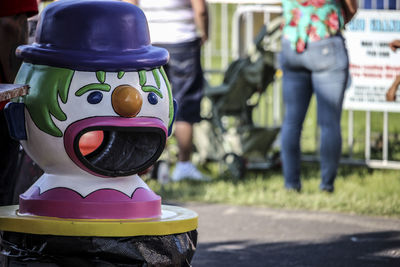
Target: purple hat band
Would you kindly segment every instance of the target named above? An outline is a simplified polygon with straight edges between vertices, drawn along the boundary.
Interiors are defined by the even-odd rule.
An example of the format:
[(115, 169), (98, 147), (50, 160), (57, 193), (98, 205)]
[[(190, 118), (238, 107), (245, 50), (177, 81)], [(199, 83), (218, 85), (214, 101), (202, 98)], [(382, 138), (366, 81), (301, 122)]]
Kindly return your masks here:
[(146, 18), (143, 12), (136, 6), (125, 2), (93, 0), (62, 0), (50, 4), (41, 13), (36, 32), (35, 41), (32, 45), (22, 45), (17, 48), (16, 54), (27, 62), (86, 71), (129, 71), (152, 68), (165, 65), (169, 58), (167, 50), (151, 45), (149, 32)]

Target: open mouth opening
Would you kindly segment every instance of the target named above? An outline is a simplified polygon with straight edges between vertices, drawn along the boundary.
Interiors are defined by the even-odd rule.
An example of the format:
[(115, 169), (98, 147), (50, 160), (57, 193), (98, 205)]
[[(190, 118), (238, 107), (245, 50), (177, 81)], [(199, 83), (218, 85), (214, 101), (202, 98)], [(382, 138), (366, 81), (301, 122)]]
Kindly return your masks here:
[(78, 159), (86, 168), (95, 173), (107, 176), (125, 176), (135, 174), (145, 170), (158, 159), (165, 145), (166, 140), (164, 130), (154, 127), (121, 127), (108, 126), (99, 128), (97, 127), (84, 129), (78, 133), (74, 139), (73, 148)]

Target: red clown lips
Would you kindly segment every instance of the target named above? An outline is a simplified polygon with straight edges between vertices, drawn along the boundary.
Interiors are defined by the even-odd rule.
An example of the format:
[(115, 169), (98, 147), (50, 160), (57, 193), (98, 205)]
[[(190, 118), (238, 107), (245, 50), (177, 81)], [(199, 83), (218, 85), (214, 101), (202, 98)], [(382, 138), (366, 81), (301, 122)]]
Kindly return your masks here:
[[(113, 177), (133, 175), (145, 170), (156, 161), (163, 151), (166, 142), (167, 134), (167, 130), (162, 121), (156, 118), (138, 117), (140, 118), (131, 118), (111, 117), (96, 117), (88, 118), (75, 122), (68, 126), (64, 134), (64, 146), (68, 155), (75, 164), (84, 170), (94, 175), (102, 177)], [(103, 137), (101, 143), (97, 144), (97, 148), (88, 154), (82, 152), (79, 146), (79, 142), (82, 136), (87, 133), (93, 131), (103, 131)]]

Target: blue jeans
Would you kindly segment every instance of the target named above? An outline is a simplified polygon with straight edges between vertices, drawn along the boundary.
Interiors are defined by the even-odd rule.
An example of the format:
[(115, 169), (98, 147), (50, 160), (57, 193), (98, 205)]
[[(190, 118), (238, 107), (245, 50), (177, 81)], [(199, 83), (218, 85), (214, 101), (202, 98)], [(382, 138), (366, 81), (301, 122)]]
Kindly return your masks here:
[(342, 142), (340, 122), (343, 98), (348, 78), (348, 56), (343, 37), (338, 35), (323, 40), (309, 43), (304, 53), (298, 53), (291, 48), (289, 41), (282, 39), (282, 52), (280, 56), (280, 61), (283, 72), (283, 99), (285, 107), (285, 112), (281, 135), (281, 155), (286, 189), (301, 190), (300, 171), (300, 138), (304, 119), (313, 93), (316, 95), (317, 104), (318, 124), (321, 130), (320, 139), (320, 156), (321, 180), (320, 189), (333, 192), (335, 179), (341, 153), (341, 146)]

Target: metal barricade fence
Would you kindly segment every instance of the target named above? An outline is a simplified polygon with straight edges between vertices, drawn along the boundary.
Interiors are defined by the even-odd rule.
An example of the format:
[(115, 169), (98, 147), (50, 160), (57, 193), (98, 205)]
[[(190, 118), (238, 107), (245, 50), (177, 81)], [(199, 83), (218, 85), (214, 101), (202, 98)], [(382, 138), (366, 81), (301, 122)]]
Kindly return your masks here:
[[(252, 44), (253, 39), (260, 23), (268, 24), (274, 16), (280, 15), (282, 11), (281, 1), (275, 0), (207, 0), (209, 8), (210, 22), (210, 38), (203, 50), (203, 64), (207, 80), (211, 83), (217, 83), (222, 80), (223, 74), (231, 61), (241, 56), (245, 55)], [(360, 153), (354, 153), (354, 142), (361, 140), (354, 134), (354, 115), (355, 111), (347, 108), (347, 134), (344, 129), (342, 134), (347, 137), (343, 143), (346, 148), (341, 159), (341, 163), (346, 164), (363, 165), (373, 168), (381, 168), (400, 169), (400, 158), (390, 160), (388, 155), (389, 147), (389, 111), (382, 112), (382, 132), (378, 135), (381, 140), (380, 152), (383, 156), (377, 159), (371, 157), (371, 114), (374, 111), (365, 110), (365, 136), (363, 142), (364, 150), (363, 157), (360, 157)], [(272, 119), (271, 125), (277, 126), (281, 124), (283, 111), (282, 109), (280, 71), (277, 71), (276, 80), (273, 86), (272, 94), (268, 95), (265, 102), (266, 107), (261, 107), (262, 112), (270, 112)], [(318, 151), (311, 155), (302, 155), (302, 159), (306, 161), (319, 161)], [(315, 150), (317, 151), (318, 143), (318, 130), (315, 122), (314, 124), (315, 128)], [(345, 113), (342, 120), (346, 119)], [(276, 145), (279, 150), (279, 142)]]

